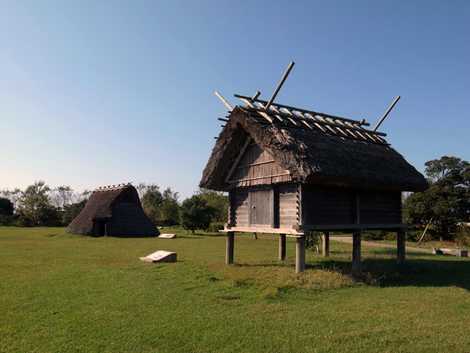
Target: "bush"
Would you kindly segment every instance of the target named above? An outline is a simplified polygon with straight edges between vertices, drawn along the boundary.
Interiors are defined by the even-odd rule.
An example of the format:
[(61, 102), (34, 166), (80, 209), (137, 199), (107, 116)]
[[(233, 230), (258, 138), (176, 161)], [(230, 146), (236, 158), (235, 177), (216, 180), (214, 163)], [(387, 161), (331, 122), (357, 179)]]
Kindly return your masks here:
[(207, 205), (213, 209), (212, 222), (227, 222), (228, 210), (229, 203), (228, 196), (221, 192), (214, 191), (203, 189), (199, 189), (198, 195), (207, 202)]
[[(424, 228), (409, 228), (407, 231), (407, 241), (410, 241), (417, 242), (420, 238), (424, 230)], [(425, 241), (427, 239), (422, 239)], [(426, 238), (426, 236), (424, 237)]]
[(222, 222), (213, 222), (209, 224), (207, 231), (213, 233), (218, 233), (219, 231), (224, 229), (224, 223)]
[(371, 231), (366, 231), (362, 233), (362, 238), (365, 240), (385, 240), (386, 236), (386, 232), (382, 230), (369, 230)]
[(313, 231), (314, 232), (307, 232), (306, 236), (305, 237), (305, 247), (312, 250), (316, 252), (319, 252), (320, 250), (322, 233)]
[(213, 208), (208, 205), (206, 200), (198, 195), (193, 195), (192, 197), (187, 199), (182, 203), (181, 208), (181, 225), (186, 229), (190, 230), (194, 233), (195, 229), (200, 229), (204, 230), (208, 229), (210, 223), (213, 216), (214, 212)]
[(362, 233), (362, 238), (365, 240), (395, 240), (396, 238), (396, 232), (391, 232), (383, 230), (369, 230), (371, 231), (366, 231)]
[(459, 246), (466, 247), (470, 247), (470, 226), (464, 225), (459, 225), (457, 230), (456, 237), (456, 241)]
[(32, 214), (20, 212), (18, 215), (17, 221), (17, 225), (23, 227), (43, 226), (48, 227), (62, 226), (62, 212), (54, 206), (48, 206), (41, 209), (33, 218)]
[(0, 214), (0, 226), (6, 226), (13, 225), (15, 220), (14, 216), (10, 215), (4, 215)]

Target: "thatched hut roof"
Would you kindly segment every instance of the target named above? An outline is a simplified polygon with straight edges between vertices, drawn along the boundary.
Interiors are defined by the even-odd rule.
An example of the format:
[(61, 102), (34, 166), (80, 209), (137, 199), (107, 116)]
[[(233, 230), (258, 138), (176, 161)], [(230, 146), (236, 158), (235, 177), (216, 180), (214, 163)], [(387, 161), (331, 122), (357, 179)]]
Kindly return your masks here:
[(96, 189), (91, 195), (85, 206), (80, 213), (70, 224), (67, 229), (68, 232), (76, 234), (98, 235), (96, 227), (97, 221), (102, 221), (107, 223), (107, 235), (134, 236), (152, 236), (157, 235), (157, 229), (143, 211), (137, 191), (131, 184), (123, 184), (122, 185), (103, 187)]
[(297, 111), (273, 107), (269, 113), (254, 106), (243, 107), (238, 106), (231, 112), (228, 122), (221, 132), (214, 147), (210, 158), (203, 172), (200, 186), (205, 188), (224, 191), (231, 187), (226, 181), (226, 176), (237, 157), (247, 137), (250, 136), (260, 147), (269, 152), (279, 165), (289, 171), (293, 180), (304, 183), (323, 184), (367, 188), (408, 191), (417, 191), (425, 189), (427, 185), (425, 178), (396, 151), (387, 143), (382, 134), (363, 129), (360, 122), (354, 124), (344, 120), (336, 120), (327, 116), (314, 116)]

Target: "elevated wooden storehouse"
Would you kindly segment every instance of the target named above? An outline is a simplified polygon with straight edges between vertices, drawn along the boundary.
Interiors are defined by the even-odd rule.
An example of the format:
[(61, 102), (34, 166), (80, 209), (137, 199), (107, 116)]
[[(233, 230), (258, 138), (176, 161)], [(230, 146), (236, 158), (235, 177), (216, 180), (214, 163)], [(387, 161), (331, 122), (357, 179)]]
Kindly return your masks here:
[(155, 226), (145, 214), (142, 208), (138, 194), (135, 188), (129, 184), (122, 184), (115, 186), (101, 187), (95, 190), (91, 195), (84, 208), (74, 220), (68, 225), (67, 231), (71, 233), (98, 236), (154, 236), (158, 235), (158, 231)]
[(366, 128), (369, 124), (363, 120), (359, 121), (273, 103), (245, 96), (235, 95), (244, 102), (231, 111), (213, 149), (212, 154), (204, 170), (200, 186), (209, 189), (229, 192), (230, 204), (228, 222), (225, 229), (227, 233), (227, 246), (226, 263), (233, 263), (234, 232), (249, 232), (279, 234), (279, 259), (285, 260), (286, 235), (297, 237), (296, 256), (296, 270), (301, 273), (305, 266), (305, 233), (312, 231), (322, 231), (325, 235), (325, 246), (328, 253), (329, 231), (353, 231), (353, 270), (358, 271), (360, 267), (360, 250), (361, 234), (363, 230), (382, 229), (397, 232), (398, 262), (405, 261), (405, 226), (402, 222), (401, 209), (401, 191), (419, 191), (428, 187), (425, 178), (384, 140), (385, 134)]

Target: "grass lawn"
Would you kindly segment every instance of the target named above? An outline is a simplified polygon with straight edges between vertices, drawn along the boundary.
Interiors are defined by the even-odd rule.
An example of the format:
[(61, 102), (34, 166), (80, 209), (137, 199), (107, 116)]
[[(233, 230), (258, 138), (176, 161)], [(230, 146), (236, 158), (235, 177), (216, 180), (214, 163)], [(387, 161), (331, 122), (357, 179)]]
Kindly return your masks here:
[[(235, 237), (235, 258), (237, 265), (228, 267), (224, 265), (225, 240), (223, 236), (205, 234), (193, 236), (177, 229), (178, 238), (173, 240), (157, 239), (92, 238), (66, 234), (62, 228), (18, 228), (0, 227), (0, 352), (100, 352), (219, 352), (470, 352), (470, 259), (439, 257), (410, 253), (406, 267), (400, 272), (395, 265), (393, 250), (377, 248), (363, 249), (365, 274), (362, 281), (354, 282), (350, 276), (350, 244), (332, 243), (332, 256), (328, 261), (310, 252), (307, 257), (309, 266), (304, 274), (296, 275), (293, 268), (294, 242), (288, 241), (288, 263), (277, 263), (277, 237), (265, 236), (255, 240), (248, 236)], [(150, 264), (141, 262), (138, 258), (159, 249), (173, 250), (178, 253), (178, 264)]]

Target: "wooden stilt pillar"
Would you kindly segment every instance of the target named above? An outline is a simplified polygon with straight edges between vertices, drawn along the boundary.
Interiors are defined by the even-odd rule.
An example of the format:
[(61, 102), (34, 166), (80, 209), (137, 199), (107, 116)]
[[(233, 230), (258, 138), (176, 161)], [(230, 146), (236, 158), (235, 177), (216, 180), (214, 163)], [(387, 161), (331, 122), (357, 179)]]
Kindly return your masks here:
[(297, 238), (296, 239), (296, 263), (295, 261), (296, 266), (295, 269), (296, 273), (299, 273), (304, 272), (305, 268), (305, 237), (299, 237)]
[(361, 231), (355, 231), (353, 234), (353, 240), (352, 261), (352, 270), (353, 274), (359, 274), (361, 271)]
[(286, 257), (286, 235), (284, 234), (280, 234), (279, 237), (279, 248), (278, 257), (279, 261), (285, 261)]
[(325, 257), (329, 257), (330, 249), (330, 245), (329, 232), (324, 232), (323, 236), (322, 237), (322, 255)]
[(397, 232), (397, 262), (399, 265), (404, 264), (406, 256), (406, 230), (404, 229), (399, 229)]
[(228, 264), (233, 264), (234, 262), (234, 232), (227, 232), (226, 239), (226, 253), (225, 262), (228, 266)]

